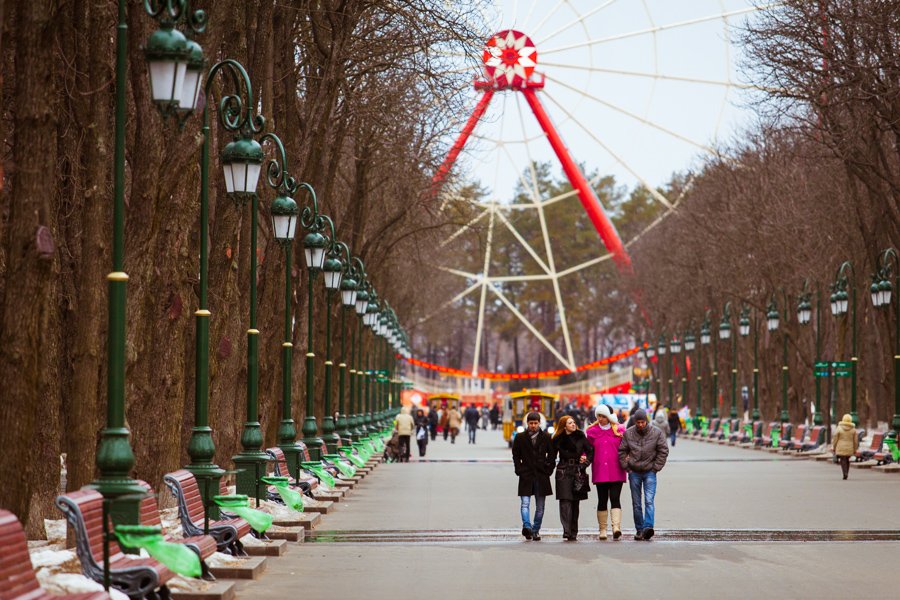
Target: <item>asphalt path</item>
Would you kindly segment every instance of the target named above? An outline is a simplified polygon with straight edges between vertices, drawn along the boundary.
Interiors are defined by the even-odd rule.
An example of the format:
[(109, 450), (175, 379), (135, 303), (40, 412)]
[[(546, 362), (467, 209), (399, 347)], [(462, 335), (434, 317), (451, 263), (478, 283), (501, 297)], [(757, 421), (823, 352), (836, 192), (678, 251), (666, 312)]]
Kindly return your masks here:
[[(894, 578), (900, 544), (900, 516), (896, 501), (900, 486), (900, 475), (853, 469), (848, 481), (841, 480), (839, 467), (829, 463), (803, 461), (756, 451), (682, 440), (672, 449), (667, 466), (659, 475), (656, 511), (656, 540), (636, 543), (627, 535), (617, 542), (596, 540), (595, 492), (582, 504), (579, 542), (562, 542), (556, 500), (548, 497), (542, 542), (527, 542), (520, 536), (516, 484), (509, 451), (499, 432), (479, 431), (476, 445), (467, 444), (464, 434), (453, 444), (440, 439), (430, 443), (424, 460), (379, 466), (337, 510), (326, 517), (308, 542), (294, 547), (283, 557), (271, 561), (263, 580), (241, 585), (240, 598), (295, 598), (298, 593), (335, 598), (493, 598), (523, 589), (537, 595), (565, 593), (573, 598), (610, 592), (621, 598), (757, 598), (768, 594), (792, 598), (847, 598), (896, 593)], [(624, 529), (633, 528), (627, 483), (622, 494)]]

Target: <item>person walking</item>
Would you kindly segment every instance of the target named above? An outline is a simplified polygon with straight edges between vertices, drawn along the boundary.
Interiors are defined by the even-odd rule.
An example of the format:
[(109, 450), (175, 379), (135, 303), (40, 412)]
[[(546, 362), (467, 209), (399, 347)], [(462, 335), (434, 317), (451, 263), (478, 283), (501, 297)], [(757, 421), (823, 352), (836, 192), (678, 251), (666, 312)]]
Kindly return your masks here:
[(462, 425), (462, 416), (457, 408), (454, 407), (448, 411), (448, 425), (451, 443), (455, 444), (455, 439), (459, 432), (460, 428)]
[(675, 447), (677, 435), (681, 428), (681, 420), (677, 411), (670, 411), (668, 417), (669, 437), (670, 443), (673, 448)]
[(850, 414), (844, 414), (836, 429), (832, 442), (832, 449), (840, 464), (844, 481), (848, 479), (850, 457), (854, 456), (859, 444), (858, 435)]
[(659, 429), (650, 425), (648, 421), (646, 411), (639, 409), (633, 414), (634, 424), (624, 432), (618, 451), (618, 458), (620, 466), (627, 471), (633, 509), (633, 514), (636, 531), (634, 540), (650, 540), (654, 534), (655, 507), (654, 502), (657, 484), (657, 474), (665, 465), (669, 450), (664, 433)]
[[(540, 414), (531, 411), (526, 417), (526, 430), (515, 436), (512, 447), (512, 453), (515, 472), (519, 479), (518, 486), (518, 495), (520, 499), (520, 513), (522, 521), (522, 535), (528, 540), (541, 541), (540, 531), (545, 507), (545, 497), (553, 495), (549, 476), (553, 469), (553, 460), (551, 456), (551, 436), (540, 428)], [(535, 508), (533, 522), (531, 516), (530, 500), (533, 495)]]
[(410, 446), (411, 438), (415, 430), (415, 422), (413, 418), (410, 414), (410, 408), (405, 406), (401, 408), (401, 412), (397, 417), (395, 423), (395, 428), (399, 437), (399, 458), (400, 462), (409, 462), (410, 452)]
[(418, 409), (415, 418), (415, 435), (419, 453), (419, 458), (425, 457), (426, 449), (428, 443), (429, 431), (429, 421), (422, 409)]
[(670, 434), (670, 428), (668, 423), (667, 416), (666, 412), (662, 410), (658, 410), (655, 415), (653, 425), (658, 429), (663, 432), (665, 438), (669, 438)]
[(492, 430), (496, 430), (498, 426), (499, 420), (499, 409), (498, 404), (495, 403), (491, 408), (489, 414)]
[(593, 459), (593, 448), (582, 431), (578, 429), (575, 419), (568, 415), (564, 415), (558, 421), (552, 438), (551, 457), (554, 461), (559, 457), (559, 462), (556, 467), (556, 496), (559, 503), (560, 518), (563, 528), (563, 539), (576, 542), (578, 532), (579, 502), (587, 498), (589, 486), (586, 469)]
[(591, 466), (592, 480), (598, 492), (597, 517), (599, 529), (599, 540), (607, 540), (607, 519), (611, 521), (614, 541), (621, 537), (621, 521), (622, 513), (620, 497), (623, 485), (626, 480), (626, 472), (620, 465), (618, 459), (618, 450), (621, 443), (624, 429), (619, 427), (617, 416), (605, 405), (598, 405), (595, 410), (596, 420), (587, 429), (586, 436), (593, 449), (593, 460)]
[(468, 431), (468, 444), (475, 444), (475, 438), (476, 432), (479, 426), (480, 413), (473, 403), (467, 406), (464, 412), (464, 417)]
[(428, 413), (428, 418), (430, 437), (433, 442), (436, 438), (437, 434), (437, 429), (439, 421), (438, 411), (432, 407)]
[(442, 432), (443, 438), (445, 441), (448, 439), (450, 426), (449, 425), (450, 413), (449, 408), (443, 408), (441, 411), (439, 422)]

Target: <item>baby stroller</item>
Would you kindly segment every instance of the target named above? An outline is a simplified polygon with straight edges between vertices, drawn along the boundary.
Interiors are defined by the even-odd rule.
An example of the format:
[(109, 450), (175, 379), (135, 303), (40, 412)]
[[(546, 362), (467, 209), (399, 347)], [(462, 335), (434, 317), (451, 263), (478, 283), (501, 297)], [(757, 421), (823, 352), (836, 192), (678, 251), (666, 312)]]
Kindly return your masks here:
[(399, 435), (397, 431), (394, 431), (392, 437), (385, 445), (385, 450), (383, 454), (384, 462), (398, 462), (401, 457)]

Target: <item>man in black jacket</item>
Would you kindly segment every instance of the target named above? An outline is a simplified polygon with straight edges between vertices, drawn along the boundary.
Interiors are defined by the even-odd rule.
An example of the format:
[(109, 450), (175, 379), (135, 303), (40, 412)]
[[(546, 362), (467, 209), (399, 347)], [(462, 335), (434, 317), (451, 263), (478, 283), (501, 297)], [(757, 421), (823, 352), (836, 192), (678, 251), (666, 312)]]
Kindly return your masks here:
[[(552, 495), (552, 490), (549, 476), (554, 467), (551, 455), (551, 436), (540, 428), (540, 414), (531, 411), (526, 418), (527, 429), (515, 436), (512, 449), (513, 460), (515, 471), (519, 478), (518, 489), (523, 527), (522, 534), (528, 540), (540, 541), (540, 531), (544, 510), (546, 497)], [(535, 510), (533, 524), (530, 513), (530, 497), (535, 496)]]
[(665, 465), (669, 450), (664, 433), (659, 429), (650, 425), (646, 412), (639, 408), (633, 415), (634, 425), (625, 431), (618, 449), (618, 458), (621, 467), (627, 471), (633, 507), (633, 514), (636, 531), (635, 540), (649, 540), (654, 534), (654, 524), (655, 510), (654, 501), (657, 483), (657, 474)]

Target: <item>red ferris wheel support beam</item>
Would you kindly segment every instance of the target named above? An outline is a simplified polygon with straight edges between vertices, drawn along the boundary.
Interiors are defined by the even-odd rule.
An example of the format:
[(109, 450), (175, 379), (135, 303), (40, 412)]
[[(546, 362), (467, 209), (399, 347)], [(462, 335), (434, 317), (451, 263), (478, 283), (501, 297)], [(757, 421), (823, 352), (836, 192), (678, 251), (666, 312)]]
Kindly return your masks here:
[(577, 192), (582, 205), (609, 252), (610, 252), (620, 271), (628, 273), (632, 272), (630, 259), (615, 227), (605, 213), (599, 200), (572, 157), (557, 131), (534, 89), (527, 87), (521, 90), (559, 160), (568, 179)]
[(486, 89), (479, 100), (463, 129), (440, 167), (433, 177), (432, 184), (432, 193), (436, 194), (449, 173), (475, 127), (483, 116), (494, 93), (494, 89)]

